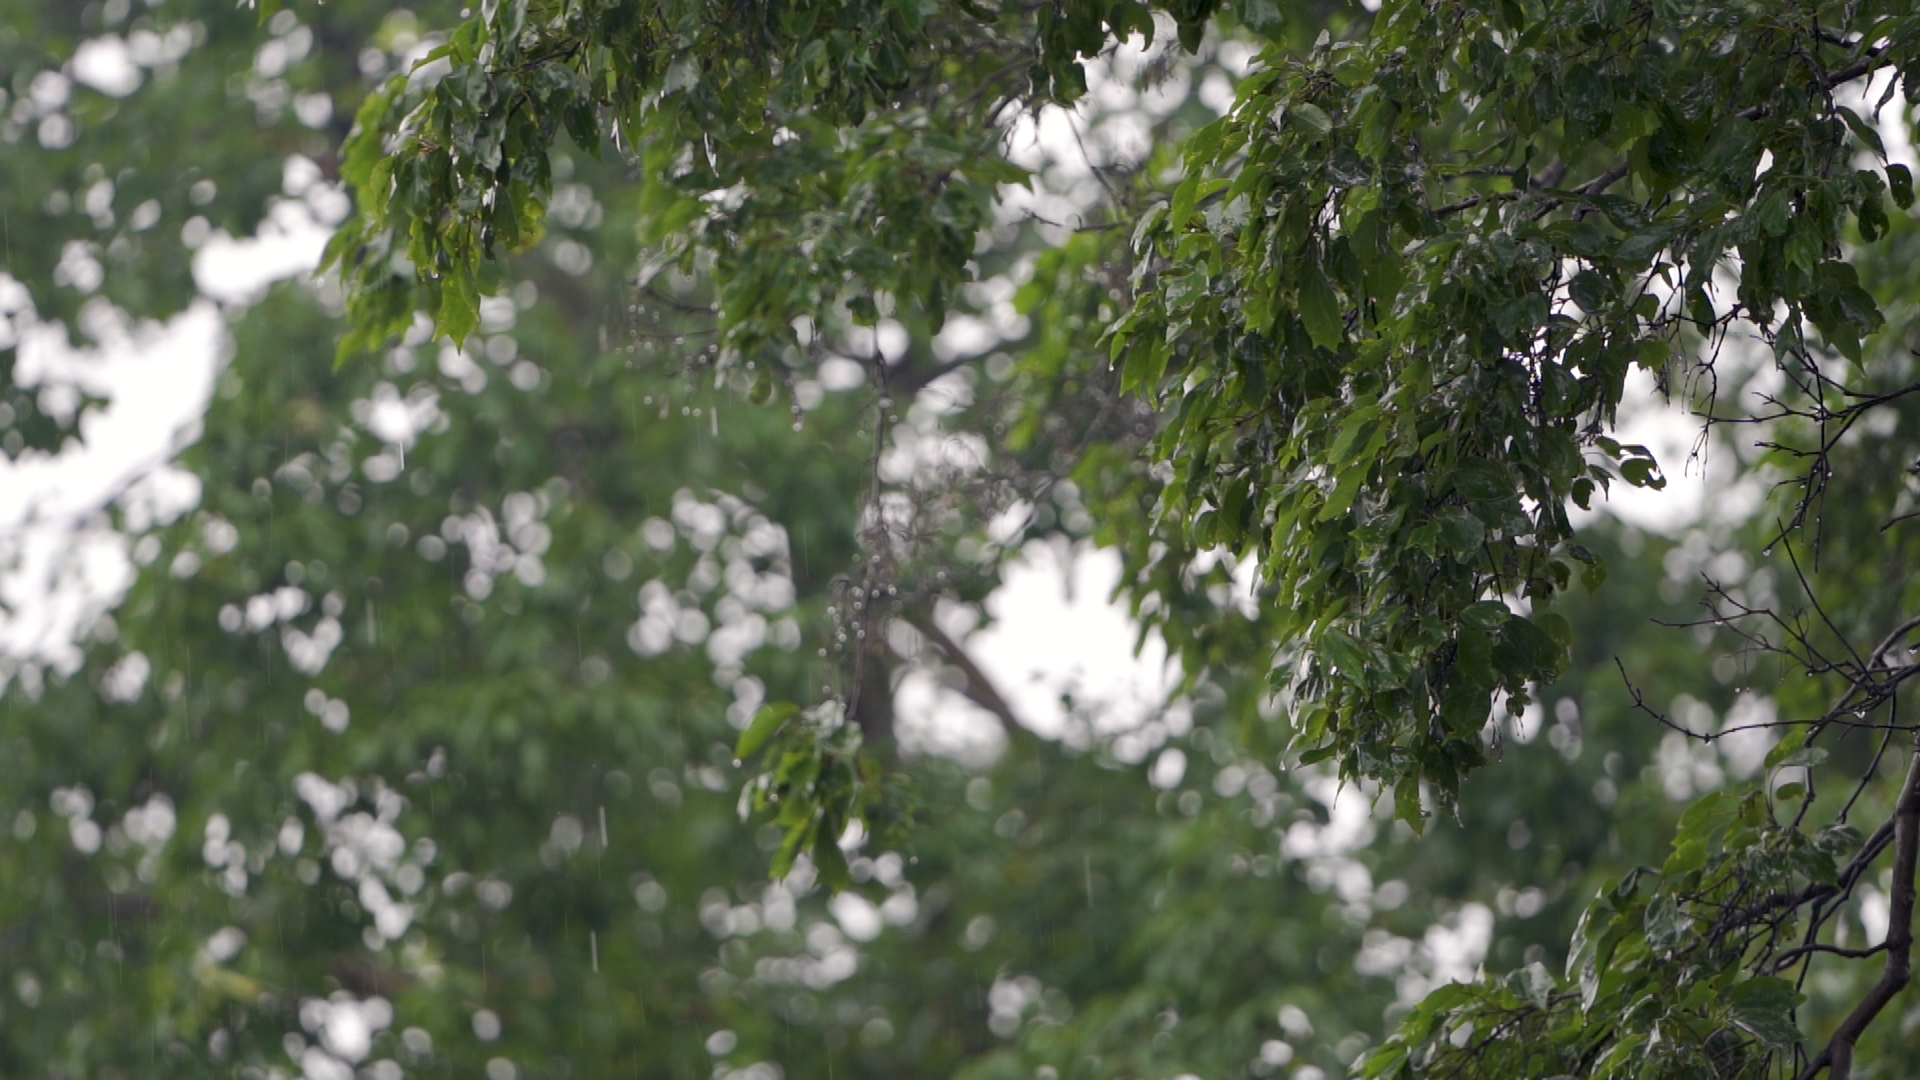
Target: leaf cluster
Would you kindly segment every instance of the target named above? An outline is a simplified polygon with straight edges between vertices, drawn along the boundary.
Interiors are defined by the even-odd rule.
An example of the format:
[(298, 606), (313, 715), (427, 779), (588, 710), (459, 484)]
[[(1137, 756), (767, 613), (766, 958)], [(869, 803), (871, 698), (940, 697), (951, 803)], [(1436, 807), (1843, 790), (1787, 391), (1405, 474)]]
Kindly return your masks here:
[(1852, 223), (1869, 240), (1884, 230), (1885, 202), (1911, 203), (1911, 178), (1902, 166), (1857, 171), (1848, 158), (1879, 143), (1861, 117), (1832, 100), (1839, 80), (1914, 64), (1917, 23), (1900, 4), (1786, 14), (1764, 6), (1625, 2), (1588, 5), (1389, 4), (1363, 40), (1323, 41), (1305, 57), (1270, 48), (1229, 114), (1185, 141), (1184, 181), (1140, 220), (1133, 239), (1135, 302), (1108, 334), (1125, 385), (1168, 411), (1154, 454), (1174, 469), (1157, 509), (1156, 525), (1258, 560), (1284, 613), (1273, 684), (1292, 699), (1297, 742), (1309, 758), (1338, 757), (1344, 773), (1396, 784), (1406, 817), (1419, 818), (1423, 783), (1447, 803), (1483, 756), (1478, 734), (1496, 696), (1516, 711), (1566, 666), (1568, 627), (1552, 608), (1577, 573), (1596, 585), (1604, 568), (1574, 541), (1568, 506), (1585, 507), (1614, 480), (1654, 488), (1665, 482), (1650, 452), (1610, 437), (1629, 372), (1643, 368), (1663, 383), (1735, 322), (1754, 326), (1784, 356), (1819, 338), (1852, 358), (1883, 318), (1841, 252)]
[(1841, 824), (1811, 832), (1775, 824), (1764, 796), (1721, 791), (1695, 801), (1681, 818), (1671, 854), (1660, 869), (1638, 868), (1609, 886), (1586, 909), (1574, 934), (1563, 981), (1536, 963), (1504, 977), (1448, 987), (1428, 996), (1406, 1019), (1399, 1034), (1368, 1059), (1363, 1074), (1372, 1077), (1471, 1075), (1575, 1075), (1593, 1077), (1769, 1076), (1778, 1061), (1802, 1043), (1793, 1013), (1805, 998), (1774, 962), (1795, 930), (1794, 904), (1780, 901), (1840, 881), (1838, 861), (1860, 849), (1859, 832)]

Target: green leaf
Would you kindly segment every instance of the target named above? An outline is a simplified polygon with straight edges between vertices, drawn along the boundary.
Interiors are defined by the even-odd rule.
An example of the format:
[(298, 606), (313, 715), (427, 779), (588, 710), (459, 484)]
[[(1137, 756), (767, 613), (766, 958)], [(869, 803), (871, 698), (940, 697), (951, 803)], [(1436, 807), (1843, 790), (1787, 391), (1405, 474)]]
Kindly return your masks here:
[(1284, 22), (1283, 15), (1275, 0), (1244, 0), (1240, 7), (1243, 21), (1253, 30), (1265, 34), (1280, 30)]
[(1123, 41), (1136, 32), (1143, 36), (1145, 45), (1151, 46), (1154, 38), (1154, 25), (1151, 13), (1147, 5), (1129, 0), (1123, 0), (1115, 4), (1109, 16), (1109, 24), (1115, 37)]
[(838, 844), (838, 835), (823, 822), (816, 835), (812, 851), (815, 867), (821, 880), (833, 893), (841, 893), (852, 886), (849, 868), (844, 855)]
[(1631, 486), (1656, 490), (1663, 489), (1666, 483), (1664, 476), (1660, 473), (1656, 462), (1651, 457), (1635, 457), (1623, 460), (1620, 464), (1621, 475)]
[(1737, 984), (1728, 992), (1729, 1016), (1733, 1023), (1778, 1051), (1788, 1051), (1801, 1042), (1802, 1036), (1791, 1015), (1803, 998), (1791, 982), (1781, 977), (1761, 976)]
[(1162, 341), (1148, 341), (1133, 344), (1127, 351), (1127, 357), (1122, 372), (1122, 392), (1151, 395), (1157, 391), (1170, 355), (1168, 346)]
[(1132, 234), (1131, 249), (1137, 254), (1145, 253), (1144, 243), (1168, 208), (1156, 204), (1143, 213)]
[(1330, 350), (1336, 349), (1344, 339), (1343, 315), (1335, 295), (1320, 267), (1311, 265), (1303, 270), (1298, 289), (1299, 313), (1315, 345)]
[(1462, 624), (1457, 633), (1455, 662), (1461, 672), (1469, 681), (1463, 688), (1463, 707), (1470, 704), (1473, 710), (1482, 713), (1481, 717), (1471, 717), (1467, 720), (1475, 725), (1484, 715), (1488, 691), (1499, 683), (1498, 676), (1492, 665), (1492, 645), (1490, 635), (1473, 624)]
[(750, 726), (742, 732), (736, 744), (734, 755), (736, 759), (745, 760), (753, 756), (791, 719), (801, 711), (799, 705), (788, 701), (764, 706), (758, 711)]
[(1320, 510), (1315, 516), (1315, 521), (1325, 521), (1337, 518), (1347, 513), (1372, 470), (1369, 462), (1361, 460), (1348, 462), (1337, 469), (1335, 487)]
[(1858, 139), (1881, 160), (1885, 160), (1887, 155), (1885, 146), (1878, 132), (1873, 125), (1849, 108), (1843, 106), (1836, 107), (1835, 111)]
[(1696, 871), (1705, 865), (1708, 853), (1705, 841), (1698, 839), (1687, 839), (1677, 843), (1662, 868), (1662, 873), (1669, 877), (1676, 878)]
[(1366, 185), (1371, 180), (1371, 171), (1366, 161), (1350, 148), (1342, 146), (1334, 151), (1327, 164), (1327, 176), (1337, 186), (1352, 188)]
[(1606, 579), (1608, 567), (1603, 557), (1583, 546), (1578, 544), (1569, 546), (1566, 553), (1579, 563), (1582, 583), (1590, 593), (1596, 592)]
[(1395, 818), (1408, 824), (1417, 836), (1424, 833), (1425, 815), (1421, 798), (1421, 786), (1417, 776), (1407, 776), (1395, 785)]
[(1842, 857), (1850, 855), (1859, 848), (1864, 838), (1859, 830), (1848, 824), (1836, 824), (1825, 827), (1815, 834), (1814, 847), (1833, 856)]
[(1530, 679), (1556, 673), (1564, 653), (1562, 647), (1534, 621), (1524, 616), (1513, 615), (1506, 622), (1494, 650), (1496, 666), (1507, 674), (1516, 678)]
[(1313, 764), (1330, 759), (1338, 753), (1338, 747), (1330, 745), (1312, 748), (1302, 752), (1299, 758), (1299, 763), (1304, 766)]
[(691, 89), (699, 85), (701, 78), (701, 67), (698, 57), (689, 52), (679, 56), (669, 65), (661, 86), (661, 94), (664, 96)]
[(1629, 265), (1646, 263), (1665, 247), (1671, 236), (1670, 230), (1657, 226), (1640, 230), (1629, 235), (1618, 246), (1614, 254), (1620, 261)]
[(1228, 186), (1230, 182), (1224, 178), (1195, 176), (1186, 179), (1175, 192), (1167, 218), (1167, 227), (1177, 234), (1184, 229), (1198, 202), (1207, 196)]
[(1290, 105), (1287, 115), (1290, 121), (1296, 121), (1300, 127), (1317, 136), (1325, 136), (1331, 132), (1334, 123), (1325, 111), (1312, 103), (1298, 102)]
[(772, 878), (782, 880), (790, 874), (800, 851), (806, 844), (810, 831), (807, 823), (803, 822), (792, 825), (788, 828), (779, 847), (770, 861), (769, 871)]
[(1512, 616), (1512, 612), (1503, 602), (1496, 600), (1483, 600), (1470, 605), (1461, 612), (1460, 619), (1462, 624), (1472, 626), (1488, 634), (1498, 633)]
[(436, 321), (438, 330), (450, 339), (456, 347), (461, 347), (479, 324), (479, 299), (478, 284), (472, 272), (463, 266), (457, 266), (441, 278), (441, 302)]
[(1912, 173), (1908, 167), (1902, 164), (1891, 164), (1886, 167), (1886, 180), (1888, 188), (1896, 205), (1903, 210), (1911, 208), (1914, 202), (1914, 190)]
[(1569, 284), (1569, 296), (1584, 312), (1591, 313), (1599, 312), (1617, 292), (1612, 280), (1591, 270), (1583, 270), (1575, 276)]
[(1757, 219), (1761, 229), (1766, 235), (1776, 237), (1784, 235), (1790, 222), (1791, 206), (1788, 194), (1784, 191), (1776, 189), (1770, 192), (1759, 204), (1757, 210)]
[(1768, 753), (1764, 760), (1764, 766), (1768, 771), (1789, 763), (1788, 759), (1798, 753), (1805, 745), (1811, 733), (1810, 727), (1794, 727)]
[(1461, 556), (1478, 552), (1486, 538), (1486, 527), (1480, 520), (1462, 509), (1456, 507), (1447, 509), (1437, 520), (1440, 539), (1450, 551)]
[(1507, 987), (1521, 1000), (1538, 1009), (1546, 1009), (1555, 986), (1554, 979), (1541, 963), (1534, 961), (1511, 973), (1506, 980)]
[(1588, 64), (1574, 64), (1568, 71), (1564, 83), (1568, 113), (1579, 122), (1595, 129), (1603, 128), (1614, 105), (1614, 94), (1610, 80), (1604, 72)]
[(1380, 416), (1379, 405), (1368, 403), (1355, 408), (1342, 423), (1327, 456), (1329, 461), (1336, 464), (1346, 462), (1363, 434), (1369, 433), (1376, 426)]
[(1714, 825), (1717, 819), (1733, 812), (1735, 807), (1729, 805), (1731, 798), (1726, 791), (1716, 791), (1698, 799), (1683, 812), (1677, 825), (1676, 835), (1681, 838), (1704, 836)]
[(1453, 475), (1453, 484), (1462, 496), (1474, 503), (1490, 503), (1513, 498), (1515, 493), (1511, 474), (1504, 465), (1482, 459), (1469, 459), (1460, 463)]
[(1367, 684), (1367, 658), (1361, 647), (1349, 634), (1337, 629), (1330, 629), (1321, 634), (1317, 642), (1317, 647), (1323, 659), (1330, 661), (1346, 679), (1364, 688)]
[(1681, 944), (1693, 928), (1693, 920), (1686, 913), (1682, 905), (1672, 895), (1661, 895), (1647, 907), (1644, 918), (1644, 927), (1649, 947), (1660, 954), (1669, 951)]
[(1822, 763), (1828, 758), (1828, 753), (1824, 748), (1799, 746), (1784, 755), (1776, 762), (1770, 753), (1768, 760), (1768, 767), (1781, 766), (1800, 766), (1813, 767)]

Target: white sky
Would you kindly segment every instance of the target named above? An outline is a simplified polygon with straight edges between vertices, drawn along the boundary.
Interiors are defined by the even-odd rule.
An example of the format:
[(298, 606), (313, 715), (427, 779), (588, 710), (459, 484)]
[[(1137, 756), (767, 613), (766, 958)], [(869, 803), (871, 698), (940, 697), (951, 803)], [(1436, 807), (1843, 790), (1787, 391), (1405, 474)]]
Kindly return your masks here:
[(170, 464), (179, 451), (197, 439), (218, 371), (232, 346), (222, 310), (236, 314), (273, 282), (311, 272), (329, 231), (315, 216), (323, 213), (337, 221), (340, 193), (316, 185), (317, 169), (297, 157), (287, 169), (288, 198), (273, 205), (257, 237), (237, 239), (216, 232), (198, 249), (192, 269), (203, 298), (165, 323), (131, 320), (101, 299), (84, 307), (80, 322), (86, 344), (72, 346), (66, 326), (39, 321), (23, 286), (0, 272), (0, 343), (17, 342), (16, 382), (39, 389), (42, 408), (71, 410), (80, 391), (106, 399), (106, 406), (81, 413), (80, 438), (53, 454), (30, 452), (0, 463), (0, 687), (4, 687), (15, 663), (25, 659), (68, 672), (80, 661), (75, 638), (123, 596), (134, 574), (127, 540), (102, 519), (102, 510), (115, 505), (136, 535), (193, 507), (200, 497), (198, 479)]

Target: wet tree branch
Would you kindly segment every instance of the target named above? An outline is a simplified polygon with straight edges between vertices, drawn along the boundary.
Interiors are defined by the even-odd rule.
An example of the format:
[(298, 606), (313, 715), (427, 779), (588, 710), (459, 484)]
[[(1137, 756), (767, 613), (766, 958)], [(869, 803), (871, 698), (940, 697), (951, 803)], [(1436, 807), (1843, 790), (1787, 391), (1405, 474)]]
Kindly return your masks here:
[(1827, 1069), (1831, 1080), (1850, 1080), (1855, 1044), (1871, 1023), (1911, 979), (1916, 859), (1920, 854), (1920, 748), (1915, 749), (1894, 816), (1896, 860), (1894, 866), (1887, 937), (1884, 944), (1887, 958), (1883, 975), (1834, 1033), (1827, 1046), (1802, 1070), (1796, 1080), (1810, 1080)]

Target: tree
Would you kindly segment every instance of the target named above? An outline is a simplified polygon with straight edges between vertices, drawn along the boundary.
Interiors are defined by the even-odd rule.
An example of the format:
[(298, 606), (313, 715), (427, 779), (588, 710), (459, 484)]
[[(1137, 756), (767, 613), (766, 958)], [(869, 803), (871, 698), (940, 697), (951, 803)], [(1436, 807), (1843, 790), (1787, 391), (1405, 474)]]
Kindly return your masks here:
[[(500, 1075), (887, 1072), (1173, 1076), (1343, 1069), (1368, 1050), (1384, 1007), (1407, 1023), (1363, 1068), (1375, 1074), (1805, 1073), (1898, 1061), (1907, 1036), (1883, 1020), (1907, 920), (1859, 948), (1867, 889), (1898, 910), (1913, 875), (1870, 880), (1874, 857), (1912, 847), (1893, 782), (1815, 810), (1811, 781), (1898, 774), (1899, 634), (1913, 608), (1902, 469), (1913, 460), (1903, 281), (1905, 173), (1850, 165), (1878, 133), (1829, 91), (1910, 56), (1911, 16), (1896, 9), (1391, 7), (1378, 16), (1305, 7), (824, 5), (789, 9), (526, 3), (409, 17), (339, 4), (272, 15), (102, 6), (69, 33), (125, 36), (200, 23), (230, 58), (185, 65), (113, 107), (226, 135), (216, 204), (243, 230), (283, 177), (248, 124), (258, 116), (316, 163), (329, 154), (267, 105), (319, 79), (341, 118), (375, 74), (340, 167), (359, 203), (333, 245), (351, 323), (337, 373), (321, 356), (339, 293), (280, 290), (235, 323), (235, 361), (188, 465), (206, 484), (200, 510), (156, 531), (135, 593), (92, 637), (83, 678), (20, 668), (7, 713), (13, 844), (2, 895), (15, 998), (5, 1017), (9, 1071), (204, 1074), (207, 1061), (325, 1076), (454, 1065)], [(1181, 656), (1193, 719), (1175, 789), (1155, 794), (1127, 769), (1151, 742), (1043, 745), (1012, 727), (1008, 755), (981, 775), (900, 754), (886, 676), (908, 662), (945, 665), (985, 709), (1008, 710), (933, 609), (984, 597), (1023, 520), (1027, 535), (1091, 536), (1125, 553), (1124, 598)], [(1609, 441), (1632, 366), (1773, 448), (1741, 469), (1804, 481), (1737, 532), (1671, 546), (1575, 521), (1564, 506), (1612, 479), (1658, 484), (1651, 454)], [(1152, 153), (1091, 168), (1078, 219), (1055, 219), (1063, 185), (1002, 137), (1019, 114), (1211, 67), (1239, 83), (1225, 116), (1192, 98), (1157, 121)], [(1682, 773), (1710, 767), (1684, 740), (1760, 719), (1769, 701), (1788, 732), (1751, 786), (1695, 800), (1668, 854), (1672, 794), (1612, 763), (1645, 760), (1666, 719)], [(1517, 974), (1420, 995), (1441, 972), (1411, 954), (1443, 903), (1469, 898), (1500, 912), (1490, 959)], [(128, 229), (103, 286), (120, 309), (160, 317), (188, 302), (172, 233)], [(21, 211), (22, 278), (40, 313), (88, 325), (58, 259), (99, 222)], [(10, 158), (37, 207), (131, 145), (72, 96), (81, 141)], [(1678, 614), (1672, 581), (1710, 564), (1719, 580), (1699, 662), (1637, 620)], [(759, 739), (770, 756), (756, 795), (774, 828), (736, 824), (731, 759)], [(944, 325), (1018, 304), (999, 349), (954, 351)], [(975, 436), (986, 454), (896, 469), (908, 435)], [(1380, 839), (1331, 796), (1341, 783), (1401, 817)], [(119, 265), (136, 240), (177, 261), (171, 279)], [(1052, 200), (1010, 219), (1021, 179)], [(1567, 951), (1567, 915), (1606, 880)], [(66, 64), (72, 37), (15, 71)], [(1555, 724), (1502, 717), (1551, 700)], [(187, 176), (159, 194), (194, 205)], [(902, 924), (864, 944), (845, 930)]]
[[(1347, 963), (1365, 929), (1307, 880), (1277, 863), (1270, 828), (1310, 826), (1326, 807), (1228, 737), (1259, 694), (1244, 682), (1196, 696), (1192, 754), (1183, 789), (1144, 799), (1139, 754), (1103, 739), (1069, 752), (1021, 732), (992, 772), (906, 759), (931, 808), (907, 853), (853, 848), (845, 903), (797, 875), (769, 887), (762, 833), (737, 821), (729, 747), (760, 694), (792, 699), (814, 691), (839, 569), (851, 564), (869, 462), (837, 452), (871, 413), (847, 393), (823, 397), (796, 433), (787, 414), (731, 407), (719, 422), (684, 379), (623, 349), (700, 335), (698, 283), (662, 281), (640, 319), (625, 318), (636, 199), (621, 170), (567, 154), (547, 249), (510, 267), (511, 296), (491, 298), (471, 353), (443, 349), (418, 332), (374, 360), (330, 370), (337, 292), (281, 286), (251, 305), (230, 298), (231, 348), (201, 435), (179, 461), (200, 495), (165, 511), (134, 490), (110, 512), (140, 573), (130, 593), (66, 657), (8, 655), (0, 919), (7, 977), (0, 1046), (7, 1075), (342, 1075), (342, 1069), (685, 1076), (719, 1065), (799, 1074), (1069, 1068), (1093, 1054), (1109, 1069), (1234, 1068), (1284, 1054), (1335, 1069), (1394, 996), (1391, 982)], [(427, 51), (426, 25), (380, 6), (329, 5), (268, 20), (212, 3), (199, 8), (8, 11), (16, 88), (70, 68), (86, 41), (143, 55), (147, 35), (192, 45), (119, 98), (80, 83), (62, 104), (72, 143), (18, 125), (10, 231), (22, 295), (7, 323), (87, 350), (133, 319), (165, 319), (191, 303), (196, 244), (298, 206), (326, 207), (327, 143), (290, 104), (323, 90), (345, 116), (362, 85)], [(59, 371), (8, 383), (22, 418), (54, 413)], [(98, 281), (54, 272), (73, 243), (99, 262)], [(881, 744), (892, 718), (877, 693), (855, 711)], [(1059, 484), (1044, 531), (1065, 535), (1073, 500)], [(986, 580), (955, 570), (944, 588), (978, 601)], [(1419, 936), (1425, 888), (1413, 888), (1402, 929)], [(107, 176), (106, 214), (71, 212)], [(71, 37), (26, 34), (39, 16), (68, 21)], [(51, 436), (9, 445), (30, 466)], [(805, 626), (803, 647), (784, 649), (786, 615)], [(740, 613), (742, 584), (774, 606)], [(78, 403), (57, 433), (87, 429)]]
[[(1604, 564), (1576, 541), (1568, 511), (1614, 481), (1660, 486), (1652, 454), (1611, 436), (1631, 370), (1697, 393), (1710, 420), (1779, 430), (1770, 464), (1796, 477), (1769, 550), (1824, 544), (1838, 435), (1907, 395), (1905, 359), (1866, 349), (1885, 321), (1858, 252), (1905, 228), (1913, 177), (1887, 156), (1872, 117), (1916, 65), (1914, 16), (1902, 6), (1609, 5), (1549, 8), (1387, 4), (1377, 17), (1337, 21), (1301, 50), (1274, 6), (1173, 5), (1165, 13), (1188, 50), (1212, 24), (1273, 37), (1227, 114), (1183, 139), (1174, 170), (1134, 173), (1109, 208), (1132, 242), (1069, 242), (1034, 303), (1081, 308), (1082, 325), (1047, 309), (1074, 347), (1109, 343), (1122, 391), (1159, 407), (1149, 453), (1171, 475), (1112, 468), (1095, 449), (1076, 463), (1110, 526), (1133, 524), (1128, 590), (1142, 608), (1206, 550), (1257, 560), (1275, 612), (1266, 629), (1297, 750), (1394, 788), (1400, 819), (1418, 824), (1482, 761), (1490, 695), (1517, 711), (1565, 668), (1571, 628), (1552, 608), (1579, 568), (1596, 584)], [(484, 259), (533, 231), (545, 192), (544, 153), (557, 134), (633, 147), (658, 258), (710, 274), (718, 325), (714, 369), (781, 373), (800, 363), (789, 320), (870, 325), (884, 311), (910, 311), (936, 328), (968, 275), (991, 184), (1020, 180), (998, 149), (1005, 112), (1074, 102), (1086, 89), (1081, 63), (1159, 25), (1149, 6), (1124, 2), (1023, 8), (827, 5), (785, 11), (596, 5), (498, 8), (448, 44), (452, 75), (426, 90), (396, 88), (365, 111), (350, 180), (366, 201), (334, 249), (350, 279), (360, 347), (424, 307), (456, 341), (469, 332)], [(1432, 999), (1367, 1070), (1423, 1072), (1443, 1058), (1504, 1073), (1670, 1071), (1849, 1073), (1855, 1041), (1908, 978), (1919, 781), (1894, 785), (1882, 827), (1864, 840), (1840, 815), (1816, 829), (1808, 789), (1783, 822), (1771, 788), (1697, 802), (1661, 872), (1630, 875), (1588, 913), (1565, 992), (1544, 970)], [(1709, 620), (1827, 684), (1827, 705), (1790, 720), (1768, 768), (1811, 768), (1816, 735), (1894, 731), (1910, 618), (1842, 629), (1800, 572), (1816, 621), (1716, 592)], [(840, 821), (872, 812), (873, 784), (832, 740), (802, 745), (835, 724), (831, 711), (789, 737), (758, 801), (828, 863)], [(1814, 956), (1886, 952), (1885, 972), (1821, 1049), (1806, 1051), (1791, 1017)], [(1864, 952), (1819, 943), (1822, 920), (1886, 846), (1895, 850), (1887, 941)], [(1781, 383), (1754, 412), (1713, 392), (1739, 345), (1768, 354)], [(1206, 631), (1186, 632), (1168, 604), (1147, 616), (1204, 663)], [(1836, 98), (1860, 82), (1886, 92), (1863, 113)], [(794, 720), (774, 710), (742, 742), (748, 751)], [(833, 786), (790, 763), (825, 760)]]

